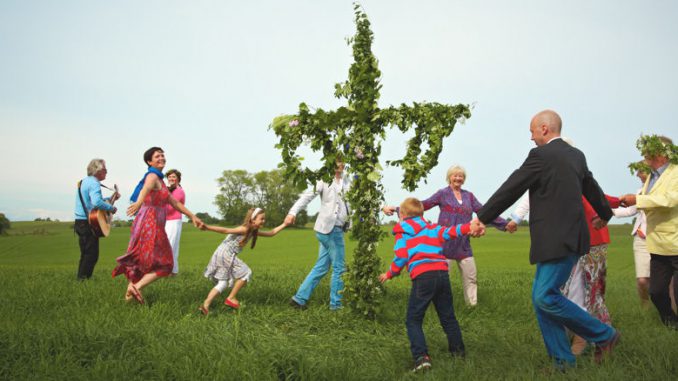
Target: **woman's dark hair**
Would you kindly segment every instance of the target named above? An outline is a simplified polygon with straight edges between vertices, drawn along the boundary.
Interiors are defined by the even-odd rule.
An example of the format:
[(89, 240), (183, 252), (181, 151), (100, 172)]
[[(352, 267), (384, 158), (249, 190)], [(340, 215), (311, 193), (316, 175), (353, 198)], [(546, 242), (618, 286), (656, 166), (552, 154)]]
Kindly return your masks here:
[(150, 166), (147, 162), (151, 161), (153, 156), (155, 152), (159, 151), (164, 153), (163, 149), (159, 147), (152, 147), (150, 148), (144, 152), (143, 159), (144, 157), (144, 162), (149, 168)]

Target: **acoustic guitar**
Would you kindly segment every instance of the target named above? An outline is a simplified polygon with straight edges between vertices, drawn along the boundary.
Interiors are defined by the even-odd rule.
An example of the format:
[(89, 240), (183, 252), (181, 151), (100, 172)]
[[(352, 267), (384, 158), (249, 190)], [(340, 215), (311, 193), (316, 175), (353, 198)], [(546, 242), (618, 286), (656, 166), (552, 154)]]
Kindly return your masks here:
[[(107, 237), (110, 233), (112, 222), (113, 214), (108, 211), (97, 209), (96, 208), (91, 210), (88, 217), (89, 223), (95, 236), (100, 237)], [(112, 206), (116, 199), (119, 194), (117, 184), (114, 187), (114, 192), (110, 199), (114, 201), (106, 201)]]

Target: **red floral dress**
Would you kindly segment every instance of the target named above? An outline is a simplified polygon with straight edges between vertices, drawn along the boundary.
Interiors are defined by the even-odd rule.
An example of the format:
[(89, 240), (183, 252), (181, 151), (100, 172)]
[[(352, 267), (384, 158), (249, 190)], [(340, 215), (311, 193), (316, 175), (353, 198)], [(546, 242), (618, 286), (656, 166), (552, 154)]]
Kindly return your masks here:
[(118, 264), (111, 274), (114, 277), (123, 273), (129, 281), (137, 283), (145, 274), (154, 272), (159, 276), (168, 276), (173, 270), (173, 256), (171, 247), (165, 231), (166, 209), (170, 195), (166, 186), (162, 183), (162, 188), (158, 190), (152, 190), (146, 197), (131, 227), (131, 236), (126, 254), (116, 259)]

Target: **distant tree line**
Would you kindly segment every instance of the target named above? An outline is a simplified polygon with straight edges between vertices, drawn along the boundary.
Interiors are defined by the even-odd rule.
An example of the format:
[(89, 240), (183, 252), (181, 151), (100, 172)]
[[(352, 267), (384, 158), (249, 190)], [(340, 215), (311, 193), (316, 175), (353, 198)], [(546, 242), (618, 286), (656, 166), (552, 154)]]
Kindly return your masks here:
[(60, 220), (58, 219), (52, 219), (49, 217), (45, 217), (47, 218), (35, 218), (34, 221), (37, 222), (60, 222)]

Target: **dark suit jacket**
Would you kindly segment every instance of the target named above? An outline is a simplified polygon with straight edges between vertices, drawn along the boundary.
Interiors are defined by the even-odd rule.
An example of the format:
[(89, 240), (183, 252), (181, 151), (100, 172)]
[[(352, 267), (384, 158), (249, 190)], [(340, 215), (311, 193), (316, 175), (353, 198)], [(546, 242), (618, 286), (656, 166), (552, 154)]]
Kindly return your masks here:
[(582, 200), (582, 194), (602, 219), (609, 220), (613, 214), (603, 192), (588, 169), (584, 154), (561, 139), (556, 139), (547, 144), (532, 149), (522, 166), (514, 172), (491, 197), (477, 214), (480, 221), (487, 224), (494, 220), (498, 215), (510, 206), (529, 188), (530, 206), (530, 230), (531, 238), (530, 263), (544, 262), (572, 255), (583, 255), (589, 251), (590, 241)]

